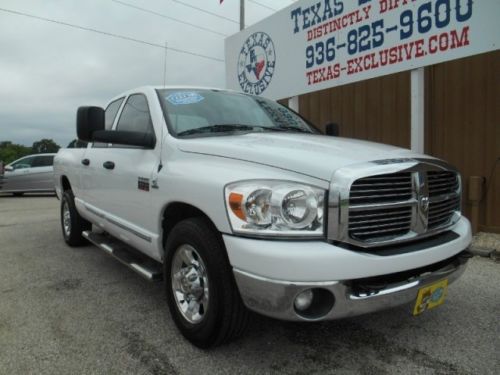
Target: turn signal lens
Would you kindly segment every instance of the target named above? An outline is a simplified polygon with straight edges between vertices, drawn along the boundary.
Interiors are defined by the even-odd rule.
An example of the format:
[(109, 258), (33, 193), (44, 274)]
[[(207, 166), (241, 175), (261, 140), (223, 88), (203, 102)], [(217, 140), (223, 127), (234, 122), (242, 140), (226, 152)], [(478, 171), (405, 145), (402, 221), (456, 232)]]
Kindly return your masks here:
[(229, 205), (233, 213), (240, 219), (245, 221), (246, 219), (245, 214), (242, 207), (243, 196), (242, 194), (234, 193), (234, 192), (229, 195)]

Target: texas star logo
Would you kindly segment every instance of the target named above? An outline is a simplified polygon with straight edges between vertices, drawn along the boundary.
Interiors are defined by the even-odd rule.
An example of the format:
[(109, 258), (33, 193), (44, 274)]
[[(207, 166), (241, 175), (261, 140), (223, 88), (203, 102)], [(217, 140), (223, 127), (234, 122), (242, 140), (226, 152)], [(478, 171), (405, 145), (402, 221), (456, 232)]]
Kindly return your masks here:
[(270, 83), (274, 73), (276, 60), (275, 49), (273, 42), (269, 35), (263, 32), (256, 32), (248, 37), (241, 48), (238, 60), (238, 81), (243, 91), (247, 93), (259, 95), (266, 90)]

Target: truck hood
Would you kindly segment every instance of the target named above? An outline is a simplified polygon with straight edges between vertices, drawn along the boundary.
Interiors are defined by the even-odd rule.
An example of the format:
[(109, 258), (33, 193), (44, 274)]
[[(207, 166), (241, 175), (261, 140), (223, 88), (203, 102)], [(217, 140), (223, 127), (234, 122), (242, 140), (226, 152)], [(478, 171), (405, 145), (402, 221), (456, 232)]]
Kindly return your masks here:
[(420, 157), (424, 155), (414, 153), (409, 150), (387, 145), (353, 139), (316, 135), (289, 133), (250, 133), (244, 135), (209, 137), (179, 140), (179, 149), (186, 152), (217, 156), (246, 161), (288, 170), (321, 179), (329, 181), (334, 171), (339, 168), (351, 164), (362, 162), (386, 159)]

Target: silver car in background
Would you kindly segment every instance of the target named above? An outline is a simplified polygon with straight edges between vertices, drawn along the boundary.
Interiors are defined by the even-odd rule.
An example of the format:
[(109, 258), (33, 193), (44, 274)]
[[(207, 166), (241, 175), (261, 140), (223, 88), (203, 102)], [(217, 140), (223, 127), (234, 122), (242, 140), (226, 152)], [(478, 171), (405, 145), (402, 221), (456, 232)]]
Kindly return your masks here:
[(56, 153), (46, 154), (39, 154), (26, 156), (15, 161), (5, 166), (3, 173), (0, 169), (0, 193), (13, 193), (16, 197), (28, 193), (54, 192), (53, 167), (53, 160)]

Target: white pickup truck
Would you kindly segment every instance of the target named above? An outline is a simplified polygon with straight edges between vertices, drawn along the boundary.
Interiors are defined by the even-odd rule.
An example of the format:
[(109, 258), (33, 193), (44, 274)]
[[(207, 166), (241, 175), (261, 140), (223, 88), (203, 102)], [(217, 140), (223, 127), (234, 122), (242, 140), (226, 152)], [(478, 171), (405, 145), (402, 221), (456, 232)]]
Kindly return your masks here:
[(401, 305), (409, 305), (414, 316), (443, 303), (448, 285), (464, 272), (471, 240), (470, 224), (461, 214), (461, 182), (459, 173), (444, 161), (396, 147), (336, 137), (334, 125), (328, 127), (330, 135), (323, 135), (311, 124), (285, 107), (264, 98), (224, 90), (176, 87), (144, 87), (118, 95), (105, 109), (97, 107), (80, 107), (77, 116), (77, 138), (90, 143), (86, 149), (61, 149), (54, 160), (56, 193), (61, 200), (61, 222), (64, 239), (72, 247), (88, 240), (150, 280), (164, 280), (166, 296), (173, 319), (184, 336), (199, 347), (210, 347), (230, 340), (243, 332), (251, 310), (280, 320), (317, 321), (353, 316)]

